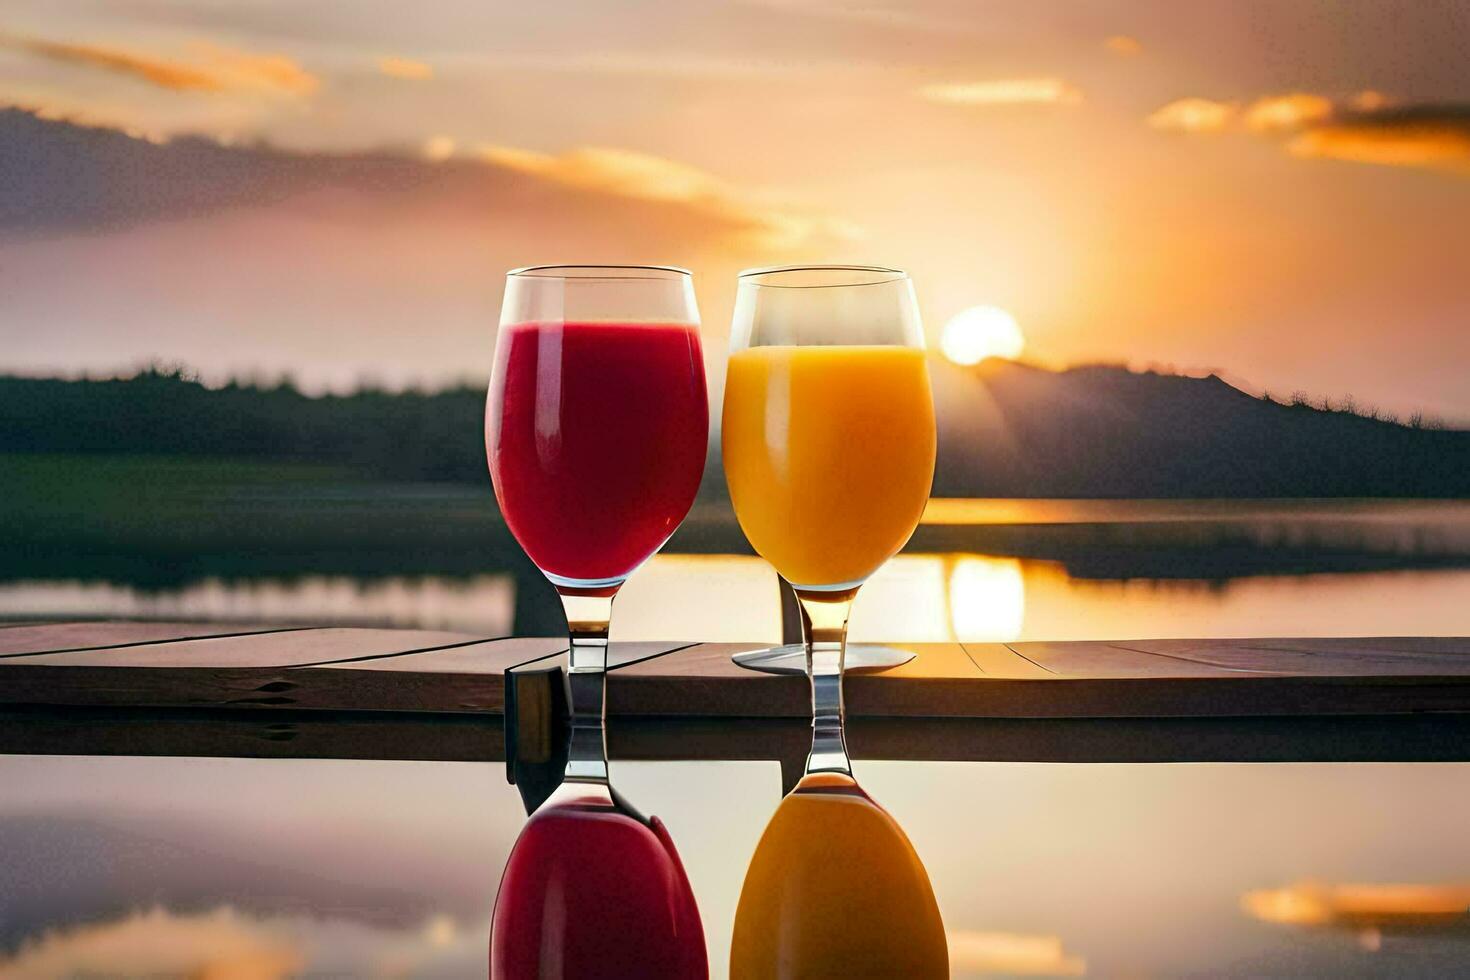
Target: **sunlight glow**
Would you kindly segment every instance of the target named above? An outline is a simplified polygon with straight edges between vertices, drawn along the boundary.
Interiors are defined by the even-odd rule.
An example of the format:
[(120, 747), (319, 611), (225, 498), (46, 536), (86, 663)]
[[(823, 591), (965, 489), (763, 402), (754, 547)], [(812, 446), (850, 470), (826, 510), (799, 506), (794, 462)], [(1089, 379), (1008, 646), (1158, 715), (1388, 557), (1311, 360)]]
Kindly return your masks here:
[(966, 366), (976, 364), (989, 357), (1016, 358), (1022, 353), (1025, 344), (1024, 337), (1015, 319), (1005, 311), (995, 306), (976, 306), (963, 311), (948, 321), (942, 331), (940, 346), (945, 356), (954, 363)]
[(1019, 638), (1025, 619), (1025, 585), (1020, 563), (1017, 559), (972, 555), (957, 558), (948, 573), (950, 617), (954, 638), (963, 641), (1007, 641)]

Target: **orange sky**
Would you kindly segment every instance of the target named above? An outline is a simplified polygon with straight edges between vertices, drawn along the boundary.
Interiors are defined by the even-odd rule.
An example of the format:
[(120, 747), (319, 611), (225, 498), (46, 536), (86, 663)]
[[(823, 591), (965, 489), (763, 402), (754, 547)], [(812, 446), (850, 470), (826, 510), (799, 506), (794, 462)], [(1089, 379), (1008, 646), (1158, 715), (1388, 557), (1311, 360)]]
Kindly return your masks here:
[[(566, 3), (546, 5), (346, 3), (68, 5), (16, 0), (0, 21), (0, 101), (172, 142), (157, 151), (169, 174), (191, 166), (176, 137), (197, 132), (231, 147), (241, 192), (218, 200), (204, 189), (175, 211), (117, 213), (54, 162), (55, 179), (0, 216), (0, 370), (117, 370), (152, 355), (187, 360), (211, 374), (292, 371), (308, 384), (342, 386), (368, 375), (394, 382), (481, 375), (488, 364), (503, 269), (535, 261), (659, 261), (695, 268), (712, 367), (722, 360), (733, 273), (745, 265), (836, 259), (901, 265), (913, 272), (931, 337), (959, 309), (989, 303), (1012, 311), (1028, 337), (1028, 356), (1057, 365), (1092, 359), (1219, 370), (1258, 389), (1307, 392), (1470, 421), (1470, 282), (1470, 80), (1462, 65), (1470, 14), (1454, 3), (906, 3), (758, 0), (723, 5)], [(400, 183), (340, 182), (329, 155), (385, 149), (415, 160)], [(287, 180), (242, 149), (260, 140), (304, 156)], [(102, 148), (78, 142), (64, 151), (86, 157), (104, 188), (121, 179)], [(0, 155), (20, 139), (3, 130)]]

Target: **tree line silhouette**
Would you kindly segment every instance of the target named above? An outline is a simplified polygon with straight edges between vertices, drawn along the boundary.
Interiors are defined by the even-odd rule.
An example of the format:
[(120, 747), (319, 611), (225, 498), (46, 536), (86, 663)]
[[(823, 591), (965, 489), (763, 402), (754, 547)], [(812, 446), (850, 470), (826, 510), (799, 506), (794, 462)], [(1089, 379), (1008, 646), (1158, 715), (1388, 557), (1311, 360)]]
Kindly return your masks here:
[[(951, 376), (942, 414), (935, 494), (954, 496), (1087, 497), (1470, 496), (1470, 432), (1446, 429), (1417, 415), (1398, 422), (1347, 400), (1318, 405), (1299, 395), (1284, 401), (1249, 395), (1221, 381), (1095, 366), (1055, 372), (1001, 361), (981, 372), (937, 366), (936, 390)], [(235, 381), (211, 388), (179, 366), (152, 365), (125, 379), (85, 380), (0, 376), (0, 453), (120, 454), (289, 461), (342, 466), (363, 479), (392, 482), (442, 481), (485, 485), (484, 388), (464, 384), (434, 392), (365, 387), (350, 394), (306, 395), (288, 380), (265, 384)], [(701, 491), (706, 498), (726, 495), (718, 451), (712, 451)]]
[(153, 365), (128, 378), (113, 380), (73, 380), (0, 376), (0, 452), (109, 453), (235, 457), (337, 464), (361, 471), (363, 475), (388, 480), (485, 481), (486, 467), (483, 443), (472, 435), (482, 427), (485, 391), (464, 385), (431, 393), (367, 388), (346, 395), (307, 396), (288, 380), (266, 385), (233, 381), (217, 389), (205, 386), (185, 368)]

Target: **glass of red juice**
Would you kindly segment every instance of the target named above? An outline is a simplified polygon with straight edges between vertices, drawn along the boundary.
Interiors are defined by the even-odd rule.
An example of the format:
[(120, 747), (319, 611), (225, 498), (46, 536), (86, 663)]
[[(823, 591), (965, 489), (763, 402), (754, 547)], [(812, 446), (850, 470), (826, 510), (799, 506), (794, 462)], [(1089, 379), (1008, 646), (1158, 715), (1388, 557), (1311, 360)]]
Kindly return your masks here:
[(485, 414), (488, 464), (501, 512), (516, 540), (559, 592), (568, 618), (573, 729), (567, 779), (607, 779), (601, 727), (603, 682), (612, 602), (622, 583), (668, 539), (689, 511), (702, 476), (708, 436), (708, 404), (697, 311), (690, 272), (667, 266), (533, 266), (509, 272)]

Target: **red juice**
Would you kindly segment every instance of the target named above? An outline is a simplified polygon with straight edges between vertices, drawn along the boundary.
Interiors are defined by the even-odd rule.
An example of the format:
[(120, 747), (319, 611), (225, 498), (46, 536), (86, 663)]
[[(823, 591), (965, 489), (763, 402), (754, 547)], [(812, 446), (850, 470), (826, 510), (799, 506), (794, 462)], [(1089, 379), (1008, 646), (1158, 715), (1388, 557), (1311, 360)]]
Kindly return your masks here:
[(606, 322), (531, 322), (502, 326), (488, 398), (486, 430), (487, 454), (499, 507), (514, 536), (539, 568), (568, 584), (616, 581), (626, 577), (663, 544), (689, 511), (703, 473), (708, 433), (708, 410), (702, 353), (697, 326), (691, 324)]
[(597, 802), (572, 800), (540, 808), (530, 819), (516, 841), (501, 880), (494, 909), (490, 945), (490, 978), (498, 980), (555, 976), (564, 980), (607, 980), (655, 978), (670, 980), (708, 980), (708, 966), (701, 920), (690, 884), (668, 833), (656, 817), (648, 825)]

